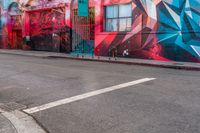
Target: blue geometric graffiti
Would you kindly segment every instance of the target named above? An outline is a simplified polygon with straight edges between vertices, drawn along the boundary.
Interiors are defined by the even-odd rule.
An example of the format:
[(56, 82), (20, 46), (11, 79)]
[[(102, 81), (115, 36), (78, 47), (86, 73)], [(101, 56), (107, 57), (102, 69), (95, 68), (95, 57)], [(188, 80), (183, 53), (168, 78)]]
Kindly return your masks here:
[[(178, 48), (179, 52), (181, 50), (185, 51), (189, 53), (193, 56), (197, 58), (200, 58), (200, 1), (198, 0), (163, 0), (157, 5), (158, 25), (158, 43), (166, 47), (170, 46), (174, 49)], [(184, 56), (181, 57), (184, 58)], [(184, 59), (179, 59), (182, 60)]]

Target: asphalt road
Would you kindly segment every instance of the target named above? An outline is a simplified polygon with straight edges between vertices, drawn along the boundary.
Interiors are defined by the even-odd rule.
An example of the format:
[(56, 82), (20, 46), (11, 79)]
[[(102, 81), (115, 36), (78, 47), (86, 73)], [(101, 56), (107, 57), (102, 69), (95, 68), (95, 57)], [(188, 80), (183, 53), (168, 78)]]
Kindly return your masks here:
[(61, 59), (47, 59), (9, 55), (0, 55), (0, 103), (14, 102), (22, 104), (30, 108), (38, 106), (79, 95), (89, 92), (145, 78), (156, 78), (155, 80), (127, 87), (109, 92), (66, 104), (64, 104), (31, 114), (48, 132), (53, 133), (200, 133), (200, 71), (189, 71), (139, 66), (82, 61), (78, 61)]

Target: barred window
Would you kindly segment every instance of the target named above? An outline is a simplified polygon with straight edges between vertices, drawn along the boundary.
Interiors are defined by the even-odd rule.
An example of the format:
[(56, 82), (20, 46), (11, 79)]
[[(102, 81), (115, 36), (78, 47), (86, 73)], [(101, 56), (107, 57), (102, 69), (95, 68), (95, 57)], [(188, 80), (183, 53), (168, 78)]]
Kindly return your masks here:
[(126, 31), (130, 31), (132, 26), (132, 5), (130, 4), (121, 4), (123, 5), (118, 5), (106, 6), (105, 9), (105, 26), (104, 30), (108, 32), (114, 32), (118, 31), (119, 32)]

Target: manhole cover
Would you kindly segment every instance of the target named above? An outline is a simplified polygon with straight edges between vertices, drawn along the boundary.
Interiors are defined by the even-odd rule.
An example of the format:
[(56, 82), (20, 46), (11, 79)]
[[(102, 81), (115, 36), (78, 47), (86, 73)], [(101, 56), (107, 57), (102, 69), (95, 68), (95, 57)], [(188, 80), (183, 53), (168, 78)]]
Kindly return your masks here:
[(10, 102), (8, 103), (0, 104), (0, 109), (5, 110), (3, 111), (9, 112), (17, 110), (21, 110), (26, 108), (26, 106), (15, 102)]

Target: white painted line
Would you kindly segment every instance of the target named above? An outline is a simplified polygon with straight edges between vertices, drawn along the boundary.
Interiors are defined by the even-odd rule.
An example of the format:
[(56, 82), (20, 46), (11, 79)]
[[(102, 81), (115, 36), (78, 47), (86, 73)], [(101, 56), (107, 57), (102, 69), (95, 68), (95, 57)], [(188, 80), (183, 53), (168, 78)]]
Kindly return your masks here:
[(156, 79), (154, 78), (145, 78), (141, 79), (125, 83), (114, 86), (113, 86), (106, 88), (90, 92), (79, 95), (64, 99), (49, 103), (39, 106), (23, 110), (25, 112), (29, 114), (35, 113), (41, 111), (45, 110), (58, 106), (65, 104), (71, 103), (77, 101), (85, 99), (91, 97), (102, 94), (117, 90), (119, 90), (119, 89), (135, 85), (146, 82), (151, 81)]

